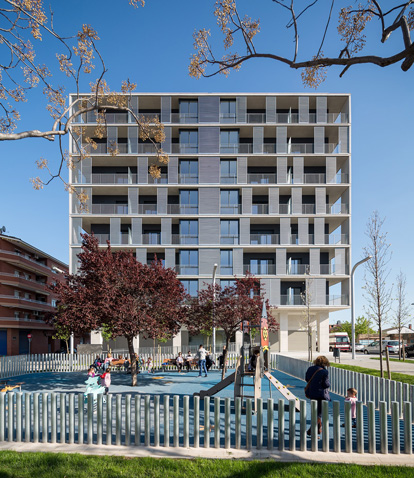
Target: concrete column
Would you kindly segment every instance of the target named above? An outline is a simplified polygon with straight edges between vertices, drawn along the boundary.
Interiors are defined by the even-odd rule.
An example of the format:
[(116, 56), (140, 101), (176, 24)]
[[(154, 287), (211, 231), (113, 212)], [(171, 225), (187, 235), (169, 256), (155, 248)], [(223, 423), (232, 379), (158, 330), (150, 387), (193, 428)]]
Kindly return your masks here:
[(103, 343), (103, 338), (101, 333), (99, 332), (101, 331), (93, 331), (91, 332), (91, 336), (90, 338), (91, 344), (98, 345), (102, 345)]
[(181, 330), (177, 335), (172, 338), (172, 346), (175, 347), (180, 347), (181, 349), (182, 343)]
[(243, 344), (243, 335), (241, 330), (240, 330), (236, 332), (235, 337), (235, 342), (236, 352), (237, 354)]
[(280, 351), (281, 353), (286, 352), (288, 352), (288, 313), (286, 312), (280, 312), (279, 316), (280, 326), (279, 334), (280, 340)]
[(320, 312), (317, 317), (317, 329), (318, 337), (319, 353), (328, 353), (329, 349), (329, 312)]
[(140, 341), (139, 336), (135, 336), (137, 337), (134, 337), (133, 341), (133, 345), (134, 351), (137, 351), (138, 353), (139, 347), (139, 343)]

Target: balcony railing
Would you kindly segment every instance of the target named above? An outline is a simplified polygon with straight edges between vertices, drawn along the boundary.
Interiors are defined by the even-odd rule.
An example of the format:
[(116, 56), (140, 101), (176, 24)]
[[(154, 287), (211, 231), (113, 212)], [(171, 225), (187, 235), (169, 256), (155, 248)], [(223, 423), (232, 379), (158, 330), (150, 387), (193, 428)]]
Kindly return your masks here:
[(179, 183), (182, 184), (197, 184), (198, 182), (198, 175), (196, 174), (179, 174), (178, 179)]
[(326, 207), (326, 213), (329, 214), (349, 214), (349, 205), (347, 204), (327, 204)]
[(183, 245), (197, 245), (198, 243), (198, 235), (184, 234), (172, 234), (172, 244)]
[(315, 214), (316, 210), (315, 204), (302, 204), (302, 214)]
[(269, 210), (269, 208), (268, 204), (252, 204), (252, 214), (256, 214), (254, 215), (261, 214), (268, 214)]
[(178, 265), (176, 266), (175, 267), (176, 273), (179, 275), (198, 275), (199, 268), (198, 265)]
[(168, 204), (167, 207), (167, 213), (170, 214), (181, 214), (185, 215), (198, 214), (198, 205), (186, 205), (172, 204)]
[(171, 116), (171, 123), (191, 124), (198, 123), (198, 114), (194, 113), (172, 113)]
[(155, 178), (148, 174), (148, 184), (168, 184), (168, 174), (166, 173), (161, 173), (161, 175), (159, 178)]
[(34, 264), (35, 264), (40, 267), (48, 270), (52, 270), (51, 268), (40, 262), (26, 255), (20, 253), (14, 252), (7, 250), (0, 250), (0, 253), (8, 255), (16, 256), (28, 261), (29, 261)]
[(220, 244), (224, 244), (237, 245), (239, 244), (239, 235), (221, 235), (220, 238)]
[(161, 244), (161, 235), (160, 231), (159, 233), (153, 232), (155, 233), (146, 233), (142, 234), (142, 244), (155, 245)]
[(280, 244), (280, 235), (278, 234), (250, 234), (250, 244), (253, 245), (263, 245)]
[(291, 234), (289, 239), (289, 243), (293, 245), (298, 245), (299, 243), (299, 235), (297, 234)]
[(306, 274), (309, 270), (309, 265), (307, 264), (293, 264), (295, 263), (290, 264), (288, 263), (286, 267), (286, 274), (293, 275), (302, 275)]
[(292, 212), (292, 208), (291, 204), (279, 204), (279, 214), (291, 214)]
[(138, 143), (138, 153), (141, 154), (156, 154), (156, 147), (161, 148), (161, 144), (159, 143), (155, 143), (155, 145), (152, 143)]
[(233, 275), (233, 266), (223, 266), (223, 264), (220, 268), (220, 274), (223, 275)]
[(39, 305), (46, 306), (51, 308), (55, 308), (56, 307), (52, 306), (49, 302), (37, 300), (25, 298), (24, 296), (4, 295), (0, 295), (0, 298), (4, 299), (13, 300), (13, 299), (28, 302)]
[(235, 143), (233, 144), (221, 144), (220, 147), (220, 153), (225, 154), (252, 154), (253, 152), (253, 144), (251, 143)]
[(172, 146), (172, 153), (185, 154), (194, 154), (198, 153), (198, 144), (194, 144), (188, 143), (189, 144), (181, 143), (183, 144), (173, 143)]
[(220, 113), (220, 123), (227, 124), (231, 124), (236, 123), (236, 114), (234, 113)]
[(276, 174), (271, 173), (259, 174), (253, 174), (253, 173), (247, 175), (247, 180), (248, 184), (276, 184)]
[(349, 235), (347, 234), (332, 234), (328, 235), (325, 235), (325, 244), (335, 245), (336, 244), (345, 244), (343, 245), (349, 244)]
[(349, 174), (343, 173), (338, 173), (335, 177), (335, 183), (338, 184), (345, 184), (349, 183)]
[(0, 271), (0, 276), (9, 277), (11, 277), (18, 281), (26, 281), (33, 284), (39, 286), (42, 290), (41, 286), (45, 287), (47, 285), (46, 281), (43, 281), (31, 279), (28, 278), (23, 275), (17, 275), (12, 273), (8, 273)]
[(128, 123), (128, 113), (106, 113), (106, 122), (109, 124), (123, 124)]
[(349, 266), (344, 264), (343, 268), (338, 268), (340, 267), (335, 265), (337, 264), (320, 264), (320, 274), (325, 275), (348, 275), (349, 273)]
[(261, 264), (244, 264), (243, 267), (244, 271), (248, 271), (253, 274), (258, 275), (274, 275), (276, 272), (276, 265), (271, 263), (263, 263)]
[(281, 295), (280, 298), (280, 304), (282, 305), (295, 306), (302, 306), (303, 304), (302, 296), (299, 294), (294, 294), (290, 295)]
[(349, 296), (347, 295), (327, 295), (326, 298), (326, 305), (337, 306), (345, 306), (349, 305)]
[(326, 183), (326, 174), (322, 173), (316, 174), (309, 173), (305, 173), (304, 176), (304, 183), (307, 184), (321, 184)]
[(159, 111), (155, 111), (153, 112), (149, 112), (141, 113), (141, 111), (138, 115), (139, 118), (143, 118), (144, 121), (151, 121), (154, 119), (160, 121), (160, 113)]
[(92, 204), (92, 214), (103, 214), (107, 215), (118, 214), (128, 214), (128, 205), (126, 204)]
[(237, 184), (237, 175), (221, 175), (220, 178), (220, 183), (223, 184)]
[(265, 123), (266, 121), (266, 113), (247, 113), (247, 122), (250, 123)]
[(124, 174), (102, 173), (92, 173), (92, 183), (95, 184), (136, 184), (137, 180), (137, 174), (130, 174), (126, 173)]
[(138, 207), (138, 214), (143, 214), (148, 215), (157, 214), (157, 204), (139, 204)]
[(240, 204), (238, 205), (231, 205), (221, 206), (220, 209), (220, 213), (223, 214), (231, 215), (236, 214), (241, 214), (242, 209), (242, 205)]
[(108, 240), (109, 242), (110, 240), (110, 233), (94, 233), (94, 237), (98, 239), (99, 244), (106, 244)]

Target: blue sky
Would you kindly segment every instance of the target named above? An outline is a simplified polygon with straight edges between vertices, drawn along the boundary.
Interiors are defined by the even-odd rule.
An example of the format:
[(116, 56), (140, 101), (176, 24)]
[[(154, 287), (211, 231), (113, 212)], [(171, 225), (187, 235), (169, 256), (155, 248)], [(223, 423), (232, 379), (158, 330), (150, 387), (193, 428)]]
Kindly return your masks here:
[[(66, 35), (78, 30), (82, 23), (89, 23), (98, 31), (100, 48), (109, 70), (106, 78), (113, 90), (119, 89), (122, 80), (128, 78), (137, 83), (139, 92), (305, 92), (299, 72), (269, 60), (254, 60), (226, 78), (221, 75), (208, 79), (196, 80), (188, 76), (189, 57), (193, 53), (192, 34), (195, 28), (206, 27), (217, 33), (213, 11), (214, 1), (198, 0), (148, 0), (145, 9), (132, 9), (126, 0), (99, 0), (60, 2), (55, 0), (50, 2), (55, 14), (55, 28)], [(353, 263), (362, 258), (362, 249), (367, 241), (364, 233), (367, 219), (376, 208), (386, 219), (385, 225), (393, 253), (390, 278), (391, 283), (400, 269), (407, 274), (407, 303), (414, 302), (413, 256), (409, 247), (414, 233), (412, 207), (412, 179), (414, 175), (413, 149), (411, 139), (413, 132), (413, 70), (404, 74), (398, 65), (383, 69), (373, 66), (352, 67), (340, 80), (340, 69), (332, 69), (318, 91), (330, 93), (352, 93), (352, 192), (353, 214), (352, 221)], [(42, 156), (53, 164), (58, 158), (56, 146), (41, 138), (0, 144), (1, 192), (0, 226), (6, 226), (8, 234), (18, 237), (68, 263), (68, 195), (58, 181), (41, 191), (32, 190), (29, 178), (40, 174), (33, 163)], [(286, 14), (270, 0), (246, 1), (238, 2), (240, 10), (261, 19), (262, 30), (257, 39), (258, 50), (265, 51), (277, 49), (287, 55), (291, 54), (293, 47), (291, 32), (284, 29), (288, 19)], [(18, 129), (49, 128), (50, 122), (39, 88), (20, 109), (23, 118)], [(323, 10), (314, 10), (308, 17), (311, 22), (301, 33), (299, 51), (302, 58), (315, 54), (321, 35)], [(365, 52), (390, 55), (393, 47), (402, 48), (401, 35), (396, 31), (388, 44), (368, 44)], [(39, 61), (54, 60), (59, 45), (43, 42), (39, 48)], [(364, 300), (362, 296), (363, 272), (360, 268), (356, 277), (356, 314), (363, 314)], [(340, 46), (335, 35), (336, 25), (335, 19), (327, 43), (334, 53), (339, 51)], [(331, 321), (350, 319), (350, 311), (331, 314)], [(368, 28), (379, 38), (379, 25), (373, 21)], [(60, 80), (72, 92), (72, 87), (61, 76)], [(83, 83), (85, 91), (93, 77)]]

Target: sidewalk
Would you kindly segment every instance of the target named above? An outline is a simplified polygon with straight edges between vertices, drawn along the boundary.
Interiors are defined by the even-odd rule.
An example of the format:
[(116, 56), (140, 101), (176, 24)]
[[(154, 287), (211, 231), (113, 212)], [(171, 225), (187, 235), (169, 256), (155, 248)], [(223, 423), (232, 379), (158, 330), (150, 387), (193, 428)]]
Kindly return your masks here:
[[(341, 352), (340, 363), (344, 365), (350, 365), (373, 369), (376, 370), (380, 370), (380, 360), (371, 360), (374, 358), (378, 359), (380, 355), (374, 354), (366, 355), (362, 353), (358, 352), (355, 354), (355, 358), (353, 361), (351, 352)], [(414, 375), (414, 363), (390, 361), (390, 365), (391, 373), (401, 373), (410, 375)], [(307, 360), (308, 355), (307, 351), (303, 352), (298, 352), (280, 353), (283, 355), (304, 360)], [(332, 352), (322, 353), (321, 354), (326, 356), (332, 363), (336, 363)], [(313, 360), (320, 354), (317, 352), (313, 352)], [(383, 365), (384, 371), (386, 371), (386, 362), (384, 358)], [(390, 358), (397, 358), (396, 356), (390, 355)]]
[(364, 465), (382, 465), (407, 466), (414, 467), (414, 460), (412, 455), (396, 455), (364, 454), (350, 453), (283, 451), (254, 450), (250, 451), (245, 450), (205, 448), (179, 448), (120, 446), (63, 444), (23, 443), (13, 443), (5, 442), (0, 444), (0, 451), (9, 450), (20, 452), (77, 453), (87, 455), (98, 455), (121, 456), (139, 458), (147, 457), (158, 458), (173, 458), (190, 459), (194, 458), (260, 460), (270, 459), (280, 462), (325, 463), (346, 463)]

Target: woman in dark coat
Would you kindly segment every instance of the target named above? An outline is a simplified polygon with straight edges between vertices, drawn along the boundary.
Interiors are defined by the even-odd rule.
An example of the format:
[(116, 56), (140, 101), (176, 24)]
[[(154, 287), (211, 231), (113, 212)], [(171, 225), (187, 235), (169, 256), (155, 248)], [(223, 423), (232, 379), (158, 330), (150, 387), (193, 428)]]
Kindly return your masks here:
[[(329, 373), (327, 369), (330, 365), (329, 360), (324, 356), (319, 356), (313, 361), (314, 365), (308, 368), (306, 372), (305, 379), (308, 384), (306, 391), (307, 397), (312, 400), (317, 400), (318, 404), (318, 417), (317, 421), (318, 425), (318, 434), (320, 434), (322, 429), (321, 417), (322, 415), (322, 401), (326, 400), (330, 402), (329, 390), (330, 384), (329, 377)], [(311, 436), (311, 428), (306, 433)]]

